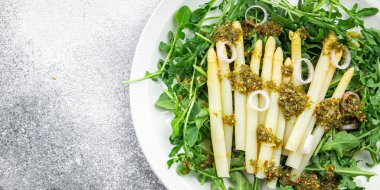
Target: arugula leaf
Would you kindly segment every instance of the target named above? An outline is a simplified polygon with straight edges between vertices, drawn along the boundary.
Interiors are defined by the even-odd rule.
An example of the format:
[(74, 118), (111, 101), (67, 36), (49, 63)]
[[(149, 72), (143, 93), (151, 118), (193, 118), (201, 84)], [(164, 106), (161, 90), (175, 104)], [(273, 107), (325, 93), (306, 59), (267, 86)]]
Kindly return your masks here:
[(228, 189), (231, 190), (250, 190), (252, 189), (252, 185), (250, 184), (248, 180), (242, 173), (238, 171), (233, 171), (235, 172), (230, 172), (230, 180), (233, 185)]
[(192, 13), (189, 7), (187, 6), (182, 6), (176, 13), (175, 18), (177, 23), (179, 27), (182, 27), (189, 23), (190, 23), (191, 18), (192, 14)]
[(178, 146), (173, 147), (169, 155), (169, 157), (173, 157), (177, 154), (178, 154), (179, 151), (182, 147), (182, 145), (178, 145)]
[(335, 167), (335, 171), (334, 172), (342, 176), (350, 177), (363, 176), (367, 178), (368, 181), (369, 179), (369, 178), (376, 175), (375, 173), (369, 172), (364, 171), (359, 168), (358, 169), (357, 162), (355, 159), (351, 159), (350, 162), (351, 163), (350, 167), (341, 167), (336, 159), (332, 159), (332, 161)]
[(170, 45), (168, 45), (168, 44), (161, 41), (159, 45), (159, 49), (163, 52), (165, 53), (169, 53), (170, 49)]
[(189, 148), (190, 147), (193, 147), (196, 142), (198, 138), (199, 133), (199, 129), (194, 125), (189, 125), (191, 126), (187, 127), (186, 135), (186, 139), (188, 143)]
[(191, 22), (192, 22), (196, 23), (201, 21), (201, 19), (203, 19), (205, 17), (212, 7), (212, 6), (215, 2), (215, 0), (211, 0), (211, 1), (202, 5), (201, 6), (201, 7), (196, 10), (192, 12)]
[(361, 17), (365, 17), (372, 16), (378, 13), (379, 10), (377, 8), (373, 8), (374, 7), (370, 8), (364, 8), (359, 11), (355, 13), (355, 15)]
[(363, 188), (358, 187), (354, 180), (351, 178), (347, 176), (343, 176), (340, 182), (339, 187), (339, 188), (344, 189), (349, 188), (347, 189), (358, 190), (365, 189)]
[(331, 140), (333, 141), (327, 142), (321, 147), (320, 152), (324, 152), (333, 150), (334, 151), (336, 152), (339, 157), (341, 157), (343, 156), (343, 152), (348, 152), (357, 147), (360, 145), (360, 142), (358, 138), (351, 134), (350, 134), (345, 131), (340, 131), (342, 132), (337, 133), (334, 139)]
[(169, 97), (167, 93), (165, 93), (165, 92), (161, 94), (159, 98), (156, 102), (155, 105), (160, 108), (168, 110), (174, 110), (176, 107), (176, 103)]

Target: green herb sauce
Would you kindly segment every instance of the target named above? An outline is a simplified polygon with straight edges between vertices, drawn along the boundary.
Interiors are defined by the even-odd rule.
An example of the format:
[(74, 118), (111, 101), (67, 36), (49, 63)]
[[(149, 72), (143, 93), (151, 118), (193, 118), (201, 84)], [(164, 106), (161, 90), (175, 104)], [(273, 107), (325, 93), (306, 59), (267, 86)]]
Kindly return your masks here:
[(289, 119), (293, 116), (297, 116), (302, 113), (302, 112), (310, 103), (308, 99), (306, 94), (301, 86), (295, 87), (293, 83), (282, 83), (280, 86), (279, 90), (280, 98), (279, 96), (279, 101), (278, 103), (281, 110), (284, 115), (285, 119)]
[(262, 81), (260, 77), (256, 74), (254, 74), (248, 65), (239, 65), (232, 74), (231, 77), (232, 84), (233, 90), (237, 91), (244, 94), (248, 94), (248, 93), (262, 88)]

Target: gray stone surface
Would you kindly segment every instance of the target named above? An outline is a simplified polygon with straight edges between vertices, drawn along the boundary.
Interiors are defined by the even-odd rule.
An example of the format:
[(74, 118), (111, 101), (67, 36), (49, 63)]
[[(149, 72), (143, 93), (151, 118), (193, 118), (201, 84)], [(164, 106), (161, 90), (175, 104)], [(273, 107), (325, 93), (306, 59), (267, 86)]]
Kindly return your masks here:
[(0, 189), (161, 189), (165, 189), (151, 170), (140, 149), (134, 132), (130, 115), (128, 88), (120, 83), (128, 78), (134, 51), (140, 34), (149, 16), (160, 1), (157, 0), (0, 0)]

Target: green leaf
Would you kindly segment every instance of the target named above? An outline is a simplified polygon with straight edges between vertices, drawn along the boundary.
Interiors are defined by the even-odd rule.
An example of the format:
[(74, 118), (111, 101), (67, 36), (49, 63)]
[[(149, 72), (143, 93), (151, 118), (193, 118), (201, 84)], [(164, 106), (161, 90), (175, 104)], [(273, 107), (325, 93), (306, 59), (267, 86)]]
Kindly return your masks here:
[(318, 31), (318, 35), (314, 36), (316, 37), (313, 36), (309, 38), (313, 41), (317, 41), (315, 42), (323, 40), (325, 38), (326, 34), (325, 35), (325, 30), (324, 30), (321, 28), (319, 28)]
[(206, 10), (202, 9), (198, 9), (194, 11), (193, 10), (191, 18), (191, 22), (197, 22), (201, 20), (204, 16), (204, 15), (206, 12)]
[(341, 181), (340, 182), (339, 187), (343, 189), (345, 188), (352, 189), (358, 189), (357, 185), (356, 184), (351, 177), (347, 176), (343, 176)]
[(173, 147), (169, 155), (169, 157), (173, 157), (178, 153), (182, 146), (183, 145), (180, 145)]
[(359, 168), (358, 169), (357, 162), (353, 157), (350, 161), (350, 164), (352, 164), (348, 167), (344, 167), (340, 166), (336, 158), (333, 158), (331, 159), (335, 167), (335, 168), (334, 172), (344, 177), (350, 177), (363, 176), (367, 178), (368, 181), (369, 179), (369, 178), (376, 175), (375, 173), (364, 171)]
[(169, 53), (170, 49), (170, 45), (168, 45), (168, 44), (161, 41), (159, 45), (159, 49), (163, 52), (165, 53)]
[(184, 163), (180, 163), (182, 164), (178, 165), (177, 170), (176, 170), (178, 175), (185, 175), (189, 173), (189, 170)]
[(192, 14), (192, 13), (189, 7), (187, 6), (182, 6), (176, 13), (175, 17), (178, 27), (182, 27), (190, 22)]
[(339, 28), (340, 26), (342, 30), (345, 30), (353, 28), (356, 26), (355, 19), (353, 18), (349, 18), (345, 20), (340, 20), (338, 24)]
[[(213, 0), (209, 2), (204, 4), (199, 8), (197, 10), (193, 11), (191, 19), (191, 22), (196, 23), (200, 21), (200, 20), (204, 18), (211, 8), (211, 7), (215, 2), (215, 0)], [(201, 22), (200, 24), (202, 24)]]
[(235, 153), (231, 159), (231, 167), (240, 167), (244, 165), (245, 161), (244, 152), (240, 151), (236, 152)]
[[(369, 142), (371, 146), (375, 148), (377, 144), (380, 140), (380, 134), (379, 130), (375, 130), (369, 137)], [(377, 128), (380, 129), (380, 126)]]
[(252, 187), (248, 180), (242, 173), (238, 171), (233, 171), (235, 172), (230, 172), (230, 180), (232, 185), (231, 186), (229, 189), (230, 190), (250, 190)]
[(174, 162), (174, 161), (175, 160), (171, 159), (167, 161), (168, 168), (170, 168)]
[[(376, 39), (379, 44), (380, 42), (380, 30), (373, 28), (368, 28), (370, 29), (365, 29), (365, 31), (372, 35)], [(374, 42), (373, 44), (375, 44)]]
[(178, 136), (180, 130), (180, 126), (183, 122), (183, 118), (177, 117), (176, 117), (172, 120), (171, 125), (172, 129), (172, 133), (170, 139), (172, 140), (176, 137)]
[(364, 8), (357, 12), (356, 11), (356, 16), (363, 17), (372, 16), (378, 13), (379, 10), (377, 8), (373, 8), (373, 7), (371, 8)]
[(284, 26), (292, 30), (296, 30), (297, 29), (297, 25), (293, 22), (292, 22), (288, 19), (277, 14), (273, 13), (272, 15), (271, 13), (271, 20), (276, 21), (274, 22), (280, 23)]
[(214, 28), (212, 26), (208, 25), (204, 25), (201, 27), (201, 31), (205, 33), (211, 33), (211, 32)]
[(155, 105), (160, 108), (168, 110), (174, 110), (176, 107), (176, 103), (167, 95), (168, 94), (164, 92), (164, 93), (161, 94), (159, 98), (156, 102)]
[(343, 152), (348, 152), (354, 148), (359, 146), (360, 144), (360, 142), (358, 138), (353, 135), (348, 133), (345, 131), (340, 131), (342, 132), (337, 133), (335, 137), (332, 141), (328, 142), (327, 142), (321, 147), (320, 152), (332, 151), (332, 150), (336, 152), (339, 157), (341, 157), (343, 156)]
[(191, 147), (193, 147), (196, 142), (198, 138), (199, 133), (199, 129), (194, 125), (191, 125), (187, 127), (186, 134), (186, 141), (188, 142), (188, 146)]
[(214, 179), (213, 181), (212, 179), (211, 188), (209, 189), (214, 190), (218, 190), (221, 188), (218, 188), (224, 185), (222, 185), (223, 181), (220, 179)]

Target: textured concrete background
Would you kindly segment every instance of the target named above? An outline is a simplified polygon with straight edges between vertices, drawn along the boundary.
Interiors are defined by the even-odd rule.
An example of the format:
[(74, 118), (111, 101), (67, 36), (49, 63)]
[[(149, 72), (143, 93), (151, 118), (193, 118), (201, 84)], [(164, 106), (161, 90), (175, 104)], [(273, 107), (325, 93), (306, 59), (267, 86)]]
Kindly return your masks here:
[(145, 189), (164, 189), (150, 168), (142, 154), (135, 136), (130, 115), (128, 88), (120, 83), (128, 78), (134, 51), (141, 31), (148, 18), (160, 0), (0, 0), (0, 189)]

